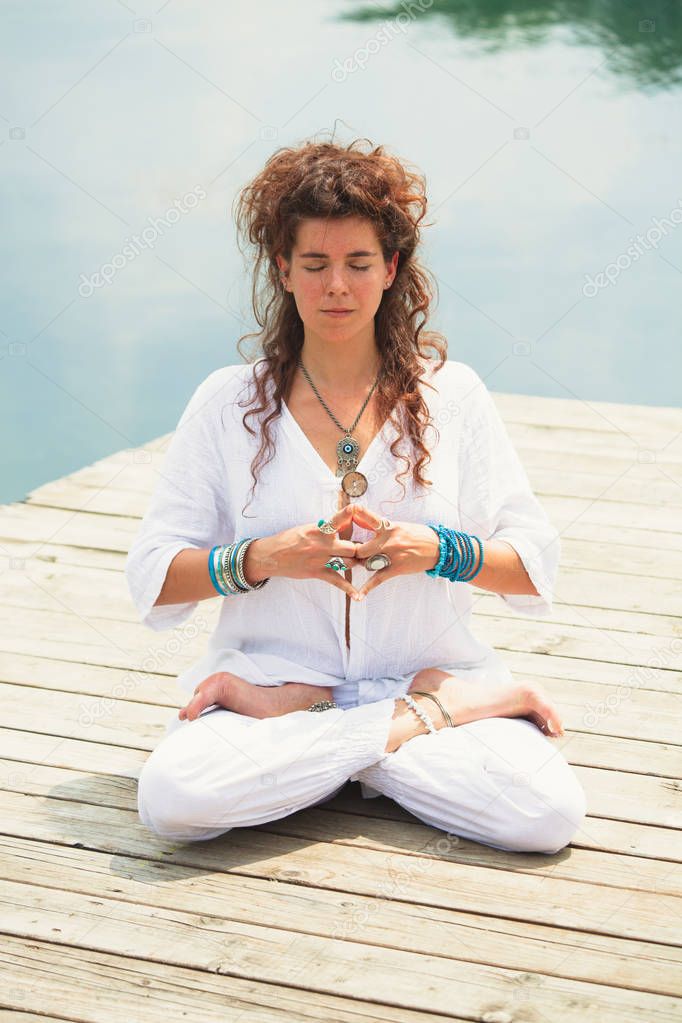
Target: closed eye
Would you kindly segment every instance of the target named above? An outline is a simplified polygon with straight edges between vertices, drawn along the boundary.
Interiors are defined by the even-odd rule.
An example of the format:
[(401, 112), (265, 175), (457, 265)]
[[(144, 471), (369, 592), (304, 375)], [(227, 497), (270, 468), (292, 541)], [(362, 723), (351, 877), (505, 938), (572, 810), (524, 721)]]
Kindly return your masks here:
[[(371, 266), (351, 266), (351, 270), (352, 269), (359, 271), (367, 271)], [(309, 272), (319, 272), (324, 269), (324, 267), (310, 268), (305, 268)]]

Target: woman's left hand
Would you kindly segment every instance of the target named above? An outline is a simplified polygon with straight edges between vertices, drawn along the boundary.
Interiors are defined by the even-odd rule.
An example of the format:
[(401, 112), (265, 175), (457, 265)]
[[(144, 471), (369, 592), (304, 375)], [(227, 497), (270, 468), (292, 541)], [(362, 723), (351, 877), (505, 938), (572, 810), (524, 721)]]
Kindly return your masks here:
[(359, 591), (361, 599), (372, 589), (391, 578), (427, 570), (434, 568), (438, 561), (440, 548), (438, 534), (429, 526), (417, 523), (391, 521), (390, 529), (384, 529), (381, 524), (382, 517), (362, 505), (351, 504), (353, 520), (361, 527), (375, 532), (376, 536), (363, 543), (357, 543), (354, 556), (355, 560), (362, 561), (378, 553), (384, 553), (390, 558), (391, 564), (385, 568), (373, 571), (371, 577)]

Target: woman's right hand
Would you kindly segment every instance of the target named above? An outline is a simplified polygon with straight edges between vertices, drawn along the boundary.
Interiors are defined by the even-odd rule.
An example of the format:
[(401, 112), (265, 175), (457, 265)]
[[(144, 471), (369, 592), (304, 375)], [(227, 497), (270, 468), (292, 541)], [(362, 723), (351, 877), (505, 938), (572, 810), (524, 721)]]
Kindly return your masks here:
[[(257, 571), (259, 577), (279, 576), (298, 579), (316, 578), (335, 586), (354, 598), (358, 592), (343, 573), (324, 566), (332, 556), (342, 557), (350, 570), (355, 562), (356, 542), (340, 539), (338, 532), (331, 534), (321, 533), (316, 522), (289, 528), (271, 536), (254, 541), (248, 550), (253, 552), (252, 565)], [(352, 524), (352, 508), (350, 504), (335, 513), (328, 521), (339, 531)]]

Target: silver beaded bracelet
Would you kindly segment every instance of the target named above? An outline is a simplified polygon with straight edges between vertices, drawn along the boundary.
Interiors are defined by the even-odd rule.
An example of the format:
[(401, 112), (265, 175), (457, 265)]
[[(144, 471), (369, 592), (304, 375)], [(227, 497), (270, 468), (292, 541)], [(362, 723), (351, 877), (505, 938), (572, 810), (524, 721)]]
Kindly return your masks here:
[(436, 732), (436, 729), (431, 718), (423, 709), (418, 706), (413, 698), (408, 694), (399, 697), (407, 704), (410, 709), (414, 711), (424, 724), (430, 733)]

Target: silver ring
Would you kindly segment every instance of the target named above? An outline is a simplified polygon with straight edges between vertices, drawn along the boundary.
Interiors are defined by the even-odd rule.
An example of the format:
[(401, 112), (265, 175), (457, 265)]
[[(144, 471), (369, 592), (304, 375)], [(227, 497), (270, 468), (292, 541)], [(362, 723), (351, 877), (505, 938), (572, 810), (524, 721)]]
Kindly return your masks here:
[(325, 567), (333, 570), (339, 572), (348, 570), (343, 558), (338, 556), (334, 556), (325, 563)]
[(378, 553), (371, 556), (365, 560), (364, 567), (369, 571), (375, 571), (385, 569), (391, 565), (391, 560), (387, 554)]
[(317, 528), (324, 534), (332, 534), (338, 532), (338, 529), (332, 525), (330, 521), (322, 519), (320, 519), (317, 524)]

